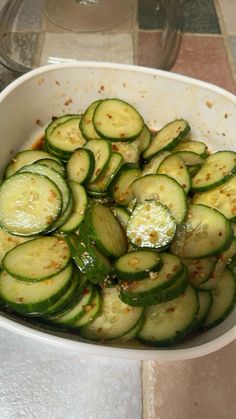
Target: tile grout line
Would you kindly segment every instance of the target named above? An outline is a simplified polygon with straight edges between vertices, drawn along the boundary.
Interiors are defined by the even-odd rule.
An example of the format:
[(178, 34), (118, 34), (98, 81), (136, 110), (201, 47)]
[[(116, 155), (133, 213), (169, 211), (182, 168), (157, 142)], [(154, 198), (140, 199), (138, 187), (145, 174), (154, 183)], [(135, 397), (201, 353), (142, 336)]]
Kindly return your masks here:
[(232, 55), (229, 44), (229, 37), (230, 37), (226, 29), (226, 25), (224, 19), (223, 13), (221, 7), (219, 3), (219, 0), (214, 0), (215, 7), (219, 23), (222, 34), (222, 37), (224, 44), (228, 60), (228, 62), (232, 75), (233, 79), (236, 85), (236, 74), (235, 67)]

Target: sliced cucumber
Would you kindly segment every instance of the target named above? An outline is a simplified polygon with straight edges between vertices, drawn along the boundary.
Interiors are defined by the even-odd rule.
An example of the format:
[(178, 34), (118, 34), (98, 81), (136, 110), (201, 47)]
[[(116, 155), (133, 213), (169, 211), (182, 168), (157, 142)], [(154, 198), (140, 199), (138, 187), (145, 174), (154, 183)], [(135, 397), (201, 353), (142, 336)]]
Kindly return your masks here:
[(73, 202), (73, 209), (71, 214), (69, 218), (66, 222), (66, 223), (61, 226), (59, 230), (63, 233), (70, 233), (76, 231), (83, 220), (87, 206), (88, 201), (86, 192), (83, 186), (75, 182), (69, 181), (68, 183), (70, 187), (72, 192)]
[(133, 245), (138, 247), (159, 249), (168, 246), (173, 240), (176, 230), (176, 223), (174, 218), (167, 207), (156, 201), (152, 200), (147, 200), (137, 204), (134, 209), (129, 219), (126, 232), (128, 238)]
[(10, 233), (25, 236), (31, 236), (48, 230), (59, 217), (63, 206), (61, 193), (56, 184), (48, 178), (35, 173), (17, 173), (10, 177), (3, 182), (0, 188), (0, 226)]
[(135, 141), (130, 143), (128, 142), (118, 142), (112, 143), (112, 150), (113, 152), (117, 152), (122, 155), (123, 159), (125, 163), (133, 163), (137, 165), (139, 165), (140, 152), (139, 151), (138, 146)]
[[(64, 215), (66, 211), (70, 204), (71, 196), (71, 192), (66, 181), (58, 172), (51, 168), (46, 166), (38, 165), (36, 162), (35, 164), (28, 166), (23, 167), (19, 173), (25, 173), (38, 174), (44, 176), (49, 179), (56, 184), (61, 193), (62, 199), (62, 204), (60, 217), (56, 221), (53, 225), (53, 230), (57, 229), (60, 225), (64, 224), (66, 220)], [(70, 210), (66, 218), (68, 218), (72, 209), (72, 202)]]
[(126, 229), (130, 215), (130, 213), (125, 207), (113, 206), (112, 205), (111, 209), (113, 213), (122, 226), (126, 231)]
[(170, 150), (174, 148), (179, 142), (183, 138), (189, 133), (190, 127), (187, 121), (182, 119), (176, 120), (171, 122), (166, 125), (159, 131), (157, 133), (146, 150), (143, 154), (143, 158), (146, 160), (149, 160), (161, 151)]
[(42, 313), (58, 300), (66, 291), (70, 285), (73, 271), (72, 264), (69, 264), (65, 269), (52, 278), (37, 282), (30, 282), (20, 281), (13, 277), (4, 270), (0, 274), (0, 298), (10, 307), (15, 311), (21, 313)]
[(205, 157), (207, 156), (208, 152), (208, 150), (206, 144), (200, 141), (192, 141), (188, 140), (190, 141), (182, 141), (175, 147), (173, 151), (184, 151), (193, 152), (204, 158)]
[(100, 102), (96, 108), (94, 114), (93, 118), (93, 122), (95, 129), (99, 135), (112, 141), (131, 141), (139, 136), (143, 128), (144, 124), (142, 116), (129, 104), (121, 100), (117, 99), (107, 99)]
[(182, 223), (187, 213), (187, 202), (186, 195), (184, 191), (178, 183), (173, 179), (165, 175), (151, 175), (151, 174), (140, 178), (136, 180), (132, 183), (131, 188), (133, 194), (133, 198), (136, 198), (138, 202), (146, 200), (151, 199), (158, 201), (162, 204), (167, 206), (178, 224)]
[(172, 252), (186, 259), (203, 258), (219, 254), (225, 250), (231, 243), (233, 239), (233, 234), (231, 226), (228, 220), (218, 211), (212, 208), (202, 205), (190, 205), (188, 215), (185, 223), (177, 232), (176, 240), (174, 242), (172, 246)]
[(61, 162), (60, 163), (57, 161), (51, 158), (45, 158), (37, 161), (36, 163), (40, 165), (45, 165), (52, 168), (58, 172), (64, 177), (65, 177), (65, 169)]
[(90, 191), (105, 192), (107, 189), (112, 180), (120, 168), (123, 162), (123, 157), (118, 153), (111, 153), (111, 155), (108, 164), (106, 168), (99, 178), (92, 183), (89, 183), (87, 187)]
[(178, 151), (173, 153), (171, 153), (175, 156), (177, 156), (183, 160), (186, 165), (187, 166), (191, 167), (196, 165), (201, 166), (203, 165), (205, 160), (200, 156), (196, 153), (192, 151)]
[(143, 310), (140, 308), (131, 307), (121, 301), (119, 297), (119, 290), (115, 287), (102, 289), (102, 309), (100, 314), (91, 324), (86, 327), (82, 328), (80, 332), (83, 337), (88, 339), (95, 340), (106, 340), (115, 339), (122, 336), (126, 334), (137, 325), (142, 315)]
[(12, 276), (20, 280), (27, 281), (35, 281), (35, 282), (50, 278), (56, 275), (66, 267), (70, 261), (70, 252), (66, 242), (62, 237), (44, 236), (21, 244), (9, 251), (5, 256), (2, 261), (4, 269)]
[(80, 272), (76, 269), (74, 269), (70, 286), (68, 288), (65, 292), (56, 302), (51, 305), (50, 305), (48, 309), (44, 310), (43, 314), (43, 318), (48, 319), (52, 319), (58, 316), (58, 313), (61, 313), (62, 310), (67, 310), (68, 308), (73, 302), (77, 294), (80, 282), (78, 273)]
[(196, 194), (193, 197), (193, 204), (202, 204), (216, 209), (222, 213), (225, 217), (232, 221), (236, 220), (236, 176), (233, 177), (224, 183), (224, 184), (205, 192)]
[(217, 325), (224, 320), (234, 307), (235, 302), (236, 284), (235, 279), (233, 273), (229, 269), (225, 269), (225, 270), (220, 280), (216, 289), (212, 293), (213, 301), (208, 315), (204, 323), (204, 328), (210, 328)]
[(67, 163), (66, 169), (68, 178), (70, 180), (82, 184), (89, 182), (94, 172), (95, 166), (95, 161), (94, 154), (89, 149), (77, 148), (71, 155)]
[(199, 309), (194, 326), (194, 329), (198, 329), (200, 327), (207, 317), (209, 313), (213, 300), (211, 293), (206, 291), (199, 291), (198, 289), (197, 294), (198, 292), (199, 304)]
[(76, 265), (83, 274), (93, 283), (106, 283), (112, 270), (112, 266), (108, 258), (107, 258), (95, 247), (86, 231), (83, 237), (80, 231), (80, 237), (74, 234), (75, 235), (66, 236), (65, 239), (70, 249), (71, 253)]
[(127, 278), (120, 283), (121, 289), (121, 293), (128, 294), (133, 297), (139, 297), (152, 296), (158, 292), (163, 290), (172, 285), (178, 277), (182, 274), (184, 267), (179, 257), (177, 257), (174, 255), (166, 253), (160, 253), (162, 265), (159, 265), (156, 272), (151, 271), (147, 274), (145, 278), (132, 281)]
[(94, 203), (88, 210), (86, 214), (85, 221), (86, 227), (88, 232), (91, 239), (96, 245), (100, 250), (104, 254), (111, 257), (119, 257), (127, 251), (127, 243), (126, 238), (124, 232), (119, 223), (110, 209), (110, 208), (98, 203)]
[(80, 122), (80, 129), (83, 135), (87, 140), (91, 140), (100, 138), (100, 136), (96, 130), (94, 129), (93, 118), (96, 108), (101, 101), (102, 100), (97, 100), (89, 105), (87, 109), (86, 109)]
[(86, 141), (81, 132), (79, 126), (81, 117), (77, 115), (67, 119), (66, 121), (59, 123), (51, 130), (51, 123), (45, 132), (45, 142), (47, 147), (48, 145), (51, 149), (63, 154), (66, 157), (70, 156), (71, 153), (76, 149), (83, 146)]
[(4, 230), (0, 228), (0, 270), (2, 266), (2, 261), (7, 252), (9, 251), (20, 244), (33, 239), (34, 237), (29, 236), (29, 237), (16, 236), (16, 235), (11, 234)]
[(217, 259), (213, 257), (206, 257), (208, 258), (196, 259), (186, 259), (182, 262), (187, 266), (188, 270), (188, 279), (191, 284), (192, 285), (197, 288), (207, 281), (209, 276), (211, 275), (214, 269), (217, 262)]
[(33, 163), (42, 159), (48, 159), (48, 158), (52, 159), (57, 160), (56, 158), (52, 156), (48, 153), (42, 150), (24, 150), (24, 151), (17, 153), (15, 157), (14, 158), (7, 167), (5, 173), (5, 178), (7, 178), (11, 176), (24, 166), (33, 164)]
[(189, 173), (187, 168), (184, 162), (180, 157), (175, 154), (166, 157), (161, 163), (158, 169), (157, 173), (167, 175), (172, 178), (176, 180), (184, 190), (186, 194), (190, 191), (191, 181)]
[(196, 315), (197, 315), (199, 308), (199, 304), (197, 292), (189, 284), (184, 293), (175, 299), (167, 302), (151, 306), (145, 309), (145, 318), (144, 323), (138, 335), (138, 338), (145, 343), (149, 343), (153, 345), (167, 346), (173, 344), (182, 340), (192, 328), (194, 324)]
[(86, 312), (86, 305), (89, 304), (92, 298), (93, 294), (93, 285), (89, 285), (85, 288), (84, 288), (81, 294), (78, 294), (72, 306), (70, 306), (66, 312), (61, 315), (60, 314), (52, 320), (56, 323), (64, 326), (67, 325), (71, 325), (76, 321), (82, 317)]
[(132, 201), (133, 197), (132, 191), (130, 187), (134, 180), (140, 177), (141, 173), (140, 169), (136, 165), (129, 163), (125, 163), (120, 169), (110, 184), (108, 188), (108, 192), (117, 205), (126, 206)]
[(142, 153), (147, 149), (150, 144), (151, 140), (151, 132), (147, 125), (145, 123), (140, 134), (136, 139), (134, 142), (134, 144), (136, 144), (140, 153)]
[(229, 178), (233, 176), (236, 170), (236, 153), (232, 151), (218, 151), (208, 157), (205, 161), (205, 163), (195, 176), (192, 179), (192, 190), (195, 192), (203, 192), (209, 190), (218, 186), (226, 182)]
[(171, 155), (171, 152), (167, 151), (162, 151), (164, 152), (161, 152), (157, 155), (153, 157), (150, 161), (143, 166), (143, 170), (142, 175), (144, 176), (150, 174), (156, 174), (159, 167), (162, 162), (166, 157)]
[(153, 251), (143, 250), (136, 250), (128, 253), (122, 256), (115, 262), (114, 266), (116, 274), (119, 279), (129, 280), (146, 278), (149, 273), (154, 273), (159, 271), (162, 265), (162, 260), (159, 254)]
[(85, 305), (84, 310), (84, 314), (78, 319), (72, 322), (72, 327), (77, 329), (78, 328), (84, 327), (89, 325), (99, 314), (101, 310), (101, 305), (102, 303), (100, 295), (98, 291), (94, 289), (94, 293), (92, 298), (89, 303)]
[(85, 148), (89, 150), (93, 153), (95, 161), (95, 165), (93, 174), (90, 180), (90, 182), (94, 182), (103, 172), (106, 168), (108, 164), (111, 154), (111, 146), (109, 142), (101, 139), (102, 140), (91, 140), (86, 143)]
[(175, 299), (184, 292), (188, 285), (187, 276), (187, 271), (185, 267), (180, 273), (181, 274), (176, 275), (171, 284), (166, 287), (162, 289), (162, 287), (158, 288), (151, 293), (147, 295), (143, 293), (138, 294), (140, 295), (135, 295), (131, 292), (126, 292), (126, 290), (121, 289), (120, 296), (121, 300), (127, 304), (137, 307), (148, 307), (152, 305), (158, 304)]

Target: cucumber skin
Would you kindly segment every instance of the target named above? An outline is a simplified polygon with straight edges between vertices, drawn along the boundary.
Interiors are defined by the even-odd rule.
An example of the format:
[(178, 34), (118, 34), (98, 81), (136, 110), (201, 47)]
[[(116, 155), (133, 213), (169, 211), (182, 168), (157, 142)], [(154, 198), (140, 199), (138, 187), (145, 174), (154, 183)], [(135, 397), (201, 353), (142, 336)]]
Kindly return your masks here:
[[(191, 333), (194, 328), (194, 326), (196, 319), (197, 314), (199, 310), (199, 302), (197, 292), (198, 291), (194, 290), (196, 298), (196, 305), (195, 312), (192, 318), (192, 320), (187, 326), (187, 327), (180, 332), (176, 333), (176, 335), (170, 338), (156, 341), (145, 340), (141, 338), (139, 334), (138, 333), (137, 339), (141, 341), (143, 344), (147, 344), (149, 346), (168, 347), (176, 344), (182, 342), (189, 333)], [(194, 288), (190, 285), (187, 285), (192, 288)]]
[(2, 298), (1, 294), (0, 296), (0, 300), (4, 302), (4, 306), (7, 307), (20, 314), (29, 315), (39, 316), (44, 313), (45, 309), (46, 310), (56, 302), (65, 293), (71, 284), (72, 278), (72, 274), (73, 270), (71, 270), (71, 275), (67, 282), (62, 289), (61, 289), (55, 294), (46, 300), (43, 301), (38, 303), (32, 304), (19, 304), (10, 302), (7, 300)]
[[(144, 271), (129, 273), (127, 273), (116, 268), (116, 262), (114, 265), (114, 269), (118, 279), (121, 280), (139, 280), (143, 279), (147, 277), (148, 272)], [(161, 268), (163, 264), (161, 258), (162, 257), (160, 257), (158, 262), (151, 268), (151, 272), (158, 272)], [(135, 255), (136, 251), (132, 251), (128, 253), (132, 253)], [(141, 248), (137, 249), (140, 250), (140, 249)], [(145, 251), (147, 250), (146, 248)], [(158, 257), (158, 252), (157, 255)]]
[[(114, 177), (108, 187), (107, 192), (108, 196), (119, 206), (123, 206), (122, 204), (118, 203), (116, 203), (114, 195), (114, 189), (117, 182), (125, 170), (126, 171), (133, 169), (140, 170), (139, 166), (133, 163), (124, 163)], [(141, 171), (140, 172), (141, 174)]]
[[(169, 301), (178, 297), (182, 293), (184, 292), (188, 285), (186, 273), (186, 269), (182, 274), (183, 275), (183, 279), (177, 287), (173, 289), (175, 282), (165, 289), (153, 291), (153, 295), (147, 295), (143, 297), (134, 296), (127, 293), (121, 290), (120, 295), (120, 299), (125, 303), (132, 306), (139, 307), (146, 307), (157, 304)], [(181, 279), (178, 277), (174, 280), (176, 282)]]
[[(76, 236), (75, 234), (65, 237), (67, 243), (71, 252), (72, 257), (80, 272), (86, 275), (89, 281), (94, 284), (103, 283), (112, 273), (112, 271), (107, 269), (104, 265), (98, 266), (96, 262), (96, 254), (94, 258), (89, 255), (88, 242), (89, 238), (88, 238), (86, 233), (82, 234), (80, 230), (80, 237)], [(90, 248), (90, 252), (93, 251), (92, 246), (95, 246), (90, 242), (89, 244)], [(85, 242), (85, 247), (80, 243)], [(84, 252), (87, 254), (83, 257)]]

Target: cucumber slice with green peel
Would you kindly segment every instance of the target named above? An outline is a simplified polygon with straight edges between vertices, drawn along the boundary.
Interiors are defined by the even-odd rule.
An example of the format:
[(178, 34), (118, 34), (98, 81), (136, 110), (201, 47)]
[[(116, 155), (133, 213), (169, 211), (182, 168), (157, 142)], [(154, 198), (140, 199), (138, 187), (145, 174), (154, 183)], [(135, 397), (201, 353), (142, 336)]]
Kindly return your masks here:
[(236, 173), (236, 153), (232, 151), (218, 151), (208, 157), (205, 161), (205, 163), (195, 176), (192, 179), (192, 191), (197, 192), (203, 192), (214, 188), (223, 184)]
[(83, 135), (87, 140), (91, 140), (101, 138), (97, 131), (95, 130), (93, 122), (93, 118), (96, 108), (101, 101), (102, 100), (97, 100), (89, 105), (87, 109), (86, 109), (80, 122), (80, 129)]
[(94, 182), (103, 172), (106, 168), (108, 164), (111, 154), (111, 145), (108, 141), (100, 139), (101, 140), (91, 140), (86, 143), (84, 147), (92, 152), (94, 156), (95, 161), (95, 165), (93, 174), (90, 180), (90, 182)]
[(147, 200), (137, 204), (134, 209), (129, 219), (126, 232), (128, 240), (135, 246), (143, 248), (150, 248), (159, 249), (164, 248), (172, 242), (176, 232), (176, 223), (174, 218), (167, 207), (159, 202), (152, 200)]
[(203, 165), (191, 165), (193, 166), (188, 166), (188, 170), (191, 177), (195, 176), (198, 172), (202, 166)]
[(172, 178), (176, 180), (184, 190), (186, 194), (187, 193), (189, 192), (191, 185), (191, 179), (187, 168), (183, 160), (178, 156), (177, 157), (175, 153), (171, 155), (166, 157), (161, 163), (158, 169), (157, 173), (167, 175)]
[(130, 215), (130, 212), (124, 207), (115, 206), (111, 206), (111, 209), (113, 213), (117, 219), (124, 229), (126, 229), (129, 219)]
[(141, 170), (135, 165), (131, 163), (125, 163), (120, 169), (116, 175), (113, 179), (108, 188), (108, 193), (117, 205), (123, 206), (127, 206), (133, 199), (133, 194), (131, 189), (131, 185), (135, 180), (141, 176)]
[(121, 337), (120, 336), (119, 341), (123, 342), (127, 342), (132, 340), (135, 339), (139, 332), (143, 324), (144, 319), (144, 315), (142, 315), (139, 320), (131, 330)]
[(2, 261), (7, 252), (11, 250), (20, 244), (26, 242), (35, 238), (34, 236), (22, 237), (24, 236), (18, 236), (11, 234), (4, 230), (0, 228), (0, 268), (2, 268)]
[(25, 166), (33, 164), (33, 163), (42, 159), (49, 159), (47, 158), (53, 159), (57, 161), (56, 157), (51, 156), (50, 154), (42, 150), (26, 150), (16, 154), (16, 155), (7, 166), (4, 177), (7, 178), (11, 176), (15, 173), (20, 169)]
[(9, 274), (17, 279), (25, 281), (37, 282), (46, 279), (51, 278), (63, 270), (70, 263), (70, 252), (67, 244), (62, 237), (48, 236), (40, 237), (21, 244), (9, 251), (5, 256), (2, 262), (4, 268)]
[(59, 312), (60, 314), (62, 310), (67, 310), (67, 307), (71, 305), (74, 300), (74, 299), (77, 294), (79, 286), (78, 270), (74, 271), (72, 278), (71, 283), (69, 287), (65, 292), (54, 304), (50, 305), (48, 309), (44, 310), (43, 314), (43, 318), (48, 319), (52, 319), (58, 316)]
[(50, 149), (57, 151), (61, 153), (67, 157), (76, 149), (82, 147), (86, 143), (86, 139), (83, 136), (80, 130), (79, 125), (82, 117), (78, 116), (73, 116), (65, 121), (58, 124), (53, 128), (49, 126), (45, 132), (45, 140), (46, 146), (49, 145)]
[(199, 302), (196, 290), (189, 284), (184, 293), (178, 297), (170, 301), (150, 306), (145, 309), (145, 319), (142, 327), (138, 335), (138, 337), (142, 342), (160, 346), (168, 346), (178, 342), (182, 341), (185, 337), (193, 328), (196, 316), (199, 310)]
[(144, 295), (134, 296), (132, 293), (126, 292), (121, 288), (120, 296), (121, 300), (127, 304), (137, 307), (148, 307), (152, 305), (159, 304), (164, 302), (169, 301), (177, 297), (184, 292), (188, 285), (187, 275), (186, 268), (184, 268), (181, 274), (176, 277), (172, 284), (165, 288), (157, 290), (149, 295)]
[(200, 156), (196, 153), (192, 151), (177, 151), (172, 153), (173, 156), (177, 156), (183, 160), (186, 165), (187, 166), (189, 167), (198, 165), (202, 166), (204, 164), (205, 160), (205, 159)]
[(212, 293), (213, 301), (209, 312), (203, 324), (204, 328), (210, 329), (215, 326), (224, 320), (234, 307), (235, 303), (236, 287), (236, 283), (235, 278), (233, 274), (229, 269), (225, 269), (225, 270), (218, 284), (216, 289)]
[(187, 135), (190, 130), (190, 126), (189, 126), (188, 122), (182, 119), (181, 119), (170, 122), (166, 125), (160, 130), (157, 133), (146, 150), (143, 154), (143, 158), (146, 160), (149, 160), (161, 151), (172, 150), (181, 140), (183, 138)]
[(95, 160), (93, 152), (87, 149), (81, 148), (77, 148), (71, 155), (67, 163), (66, 169), (67, 175), (69, 180), (82, 184), (89, 182), (94, 172), (95, 166)]
[(142, 116), (128, 103), (118, 99), (107, 99), (100, 102), (96, 108), (94, 113), (93, 120), (94, 127), (100, 136), (108, 139), (111, 141), (131, 141), (138, 137), (143, 129), (144, 123)]
[(102, 302), (102, 309), (100, 315), (89, 325), (81, 329), (80, 333), (82, 337), (92, 340), (100, 340), (104, 341), (118, 338), (123, 336), (133, 329), (139, 322), (142, 315), (143, 309), (139, 308), (131, 307), (121, 301), (119, 297), (119, 291), (117, 287), (103, 288), (101, 292)]
[(68, 220), (59, 228), (60, 232), (65, 233), (71, 233), (77, 230), (82, 221), (83, 221), (88, 202), (87, 195), (85, 190), (83, 186), (75, 182), (69, 181), (68, 183), (71, 189), (72, 193), (73, 203), (73, 207), (72, 212)]
[(233, 239), (233, 232), (229, 221), (218, 211), (212, 208), (202, 205), (196, 205), (194, 204), (189, 207), (187, 218), (184, 225), (180, 226), (177, 232), (175, 241), (172, 246), (172, 252), (184, 258), (188, 259), (203, 258), (219, 254), (229, 247)]
[(147, 273), (146, 278), (131, 281), (128, 277), (120, 282), (121, 293), (128, 294), (134, 297), (144, 297), (151, 296), (165, 289), (173, 284), (179, 276), (183, 273), (184, 267), (180, 258), (174, 255), (166, 253), (161, 253), (160, 257), (162, 264), (159, 270), (155, 272), (151, 271)]
[(184, 259), (183, 262), (188, 269), (188, 280), (192, 286), (196, 287), (194, 288), (199, 288), (199, 286), (207, 281), (209, 277), (212, 273), (214, 270), (215, 266), (217, 262), (217, 258), (211, 257), (206, 257), (208, 258), (196, 259)]
[(140, 153), (142, 153), (147, 149), (150, 144), (151, 140), (151, 135), (152, 135), (150, 130), (146, 124), (144, 124), (143, 128), (140, 134), (133, 143), (133, 144), (137, 145), (137, 147)]
[(123, 157), (118, 153), (113, 152), (115, 153), (111, 153), (111, 155), (108, 164), (106, 168), (99, 178), (92, 183), (88, 183), (87, 187), (90, 191), (105, 192), (106, 192), (107, 189), (112, 180), (120, 168), (123, 162)]
[(131, 189), (133, 196), (138, 202), (146, 200), (151, 199), (158, 201), (163, 204), (167, 206), (174, 217), (177, 224), (181, 224), (184, 220), (187, 214), (187, 202), (186, 195), (183, 189), (174, 179), (168, 176), (164, 175), (154, 175), (150, 174), (140, 178), (134, 181), (131, 186)]
[(137, 165), (138, 166), (139, 165), (140, 153), (137, 145), (135, 141), (130, 143), (126, 142), (114, 142), (116, 143), (112, 143), (112, 150), (113, 152), (117, 152), (122, 155), (124, 163), (132, 163)]
[(100, 251), (106, 255), (112, 257), (118, 257), (127, 252), (127, 241), (124, 232), (116, 218), (110, 209), (106, 206), (98, 203), (95, 203), (89, 207), (86, 213), (85, 219), (85, 223), (88, 234), (91, 239), (95, 244)]
[[(71, 197), (71, 192), (65, 179), (56, 171), (52, 168), (35, 163), (29, 166), (26, 166), (21, 169), (18, 173), (28, 173), (41, 175), (49, 179), (56, 184), (61, 193), (62, 199), (61, 216), (56, 222), (54, 226), (54, 230), (55, 229), (59, 227), (61, 222), (61, 218), (66, 210), (69, 204)], [(64, 219), (63, 224), (65, 221)]]
[(35, 235), (42, 232), (46, 232), (60, 216), (63, 206), (62, 197), (61, 192), (55, 182), (44, 176), (34, 173), (18, 173), (6, 179), (2, 184), (0, 188), (0, 226), (10, 233), (15, 235), (30, 236)]
[(54, 318), (53, 321), (54, 323), (65, 326), (68, 325), (70, 326), (72, 324), (76, 321), (80, 319), (86, 312), (86, 305), (89, 304), (92, 299), (93, 293), (93, 287), (92, 285), (88, 285), (82, 292), (81, 294), (78, 294), (72, 306), (68, 308), (68, 309), (65, 313)]
[(200, 328), (207, 317), (209, 313), (213, 300), (211, 292), (203, 291), (198, 290), (197, 293), (198, 293), (199, 303), (199, 309), (198, 313), (196, 317), (195, 326), (194, 324), (194, 329), (198, 329)]
[(73, 271), (73, 267), (70, 263), (65, 269), (52, 278), (43, 280), (39, 282), (33, 282), (20, 281), (13, 277), (4, 270), (0, 274), (0, 298), (4, 301), (7, 306), (20, 313), (28, 314), (35, 313), (33, 314), (42, 313), (55, 303), (66, 292), (70, 285)]
[(94, 290), (94, 294), (92, 298), (89, 303), (85, 305), (84, 309), (85, 313), (79, 319), (72, 322), (71, 326), (76, 329), (79, 328), (87, 326), (98, 316), (101, 310), (102, 301), (99, 292), (96, 290)]
[(64, 177), (65, 177), (65, 169), (63, 165), (57, 161), (52, 158), (46, 158), (38, 160), (37, 161), (36, 163), (40, 165), (45, 165), (52, 168), (58, 172)]
[(193, 197), (193, 204), (202, 204), (216, 209), (222, 213), (225, 217), (232, 221), (236, 221), (236, 176), (233, 177), (224, 183), (224, 184), (205, 192), (195, 194)]
[(163, 151), (154, 157), (147, 163), (143, 166), (143, 170), (142, 175), (145, 176), (149, 174), (156, 174), (159, 167), (162, 162), (166, 157), (171, 155), (171, 152), (167, 151)]
[(76, 265), (81, 272), (93, 283), (103, 283), (107, 282), (112, 271), (112, 266), (108, 258), (107, 258), (95, 247), (90, 239), (87, 234), (87, 231), (83, 236), (80, 231), (80, 237), (74, 234), (64, 237), (70, 249), (72, 257)]
[(207, 156), (208, 152), (208, 150), (206, 144), (200, 141), (192, 141), (188, 140), (190, 141), (182, 141), (175, 147), (173, 151), (184, 151), (193, 152), (204, 158), (205, 157)]
[(115, 272), (119, 280), (120, 279), (129, 280), (146, 278), (149, 273), (153, 273), (158, 272), (161, 268), (162, 264), (162, 260), (159, 254), (153, 251), (145, 250), (134, 250), (124, 255), (117, 259), (114, 265)]

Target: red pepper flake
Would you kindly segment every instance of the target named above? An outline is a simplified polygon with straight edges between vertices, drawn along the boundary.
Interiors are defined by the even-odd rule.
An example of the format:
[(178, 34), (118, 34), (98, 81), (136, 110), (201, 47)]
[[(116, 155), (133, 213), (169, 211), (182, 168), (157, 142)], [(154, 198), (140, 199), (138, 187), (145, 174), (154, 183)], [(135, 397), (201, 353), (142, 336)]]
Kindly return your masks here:
[(59, 86), (60, 84), (60, 82), (56, 80), (55, 83), (55, 84)]
[(105, 89), (104, 85), (101, 85), (100, 88), (101, 91), (104, 91)]
[(222, 236), (222, 232), (220, 231), (218, 235), (221, 236)]
[(83, 295), (87, 295), (89, 292), (89, 288), (84, 288), (82, 292)]
[(170, 307), (166, 309), (166, 312), (171, 313), (169, 312), (174, 312), (175, 311), (175, 307)]
[(71, 98), (69, 99), (67, 99), (64, 103), (65, 106), (67, 106), (73, 102)]
[(110, 119), (112, 119), (112, 115), (108, 114), (105, 115)]
[(225, 119), (227, 119), (229, 115), (227, 114), (229, 113), (225, 113), (224, 116)]

